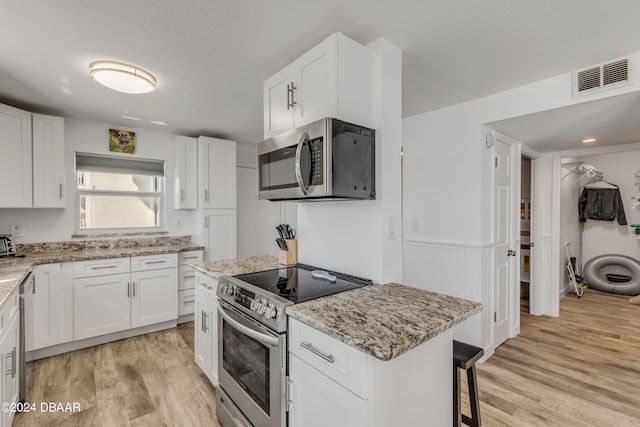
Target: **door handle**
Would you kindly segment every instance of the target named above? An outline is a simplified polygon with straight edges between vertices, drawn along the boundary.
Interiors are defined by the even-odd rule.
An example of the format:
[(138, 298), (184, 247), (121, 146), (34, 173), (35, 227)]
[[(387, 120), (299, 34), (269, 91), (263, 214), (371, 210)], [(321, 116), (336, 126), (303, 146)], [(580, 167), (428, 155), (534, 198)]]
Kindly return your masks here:
[(515, 258), (516, 254), (516, 251), (511, 249), (508, 249), (507, 252), (507, 256), (514, 256)]

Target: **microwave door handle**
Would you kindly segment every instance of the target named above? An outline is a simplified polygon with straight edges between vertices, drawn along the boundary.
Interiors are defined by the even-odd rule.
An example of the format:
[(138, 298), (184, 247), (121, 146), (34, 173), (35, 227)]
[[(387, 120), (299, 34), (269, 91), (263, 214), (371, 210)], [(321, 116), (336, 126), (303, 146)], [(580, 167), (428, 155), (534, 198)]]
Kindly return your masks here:
[(279, 341), (278, 339), (262, 333), (247, 326), (243, 325), (235, 320), (229, 316), (221, 306), (218, 306), (218, 312), (227, 323), (232, 327), (242, 333), (246, 335), (267, 346), (275, 347), (279, 345)]
[(298, 144), (297, 144), (295, 160), (295, 172), (298, 185), (302, 191), (304, 195), (307, 195), (307, 190), (308, 186), (305, 185), (302, 175), (301, 164), (301, 160), (302, 150), (305, 144), (307, 144), (309, 140), (309, 136), (306, 131), (302, 136)]

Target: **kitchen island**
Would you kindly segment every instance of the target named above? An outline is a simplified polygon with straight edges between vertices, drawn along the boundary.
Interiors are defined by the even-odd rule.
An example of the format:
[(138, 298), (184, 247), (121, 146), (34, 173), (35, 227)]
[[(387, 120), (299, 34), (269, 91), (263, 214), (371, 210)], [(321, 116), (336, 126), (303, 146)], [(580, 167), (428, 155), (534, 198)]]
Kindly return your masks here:
[[(479, 303), (395, 283), (372, 285), (288, 306), (285, 313), (289, 316), (288, 347), (289, 425), (307, 427), (332, 425), (359, 426), (415, 425), (448, 426), (452, 424), (452, 345), (456, 325), (482, 311)], [(217, 279), (222, 276), (249, 273), (279, 267), (275, 257), (251, 257), (197, 265), (196, 270)]]

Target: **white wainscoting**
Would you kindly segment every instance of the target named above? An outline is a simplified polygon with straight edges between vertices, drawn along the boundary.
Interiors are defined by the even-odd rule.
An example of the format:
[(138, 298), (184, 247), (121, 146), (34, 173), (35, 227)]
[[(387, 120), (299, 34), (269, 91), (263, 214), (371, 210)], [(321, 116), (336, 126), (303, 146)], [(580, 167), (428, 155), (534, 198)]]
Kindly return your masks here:
[(492, 284), (493, 268), (493, 252), (491, 244), (481, 244), (470, 242), (459, 242), (437, 241), (411, 237), (407, 237), (405, 249), (405, 284), (419, 288), (480, 302), (484, 305), (480, 316), (475, 316), (462, 324), (455, 332), (455, 338), (475, 345), (482, 346), (489, 355), (493, 352), (493, 323), (492, 319), (493, 307), (493, 288)]

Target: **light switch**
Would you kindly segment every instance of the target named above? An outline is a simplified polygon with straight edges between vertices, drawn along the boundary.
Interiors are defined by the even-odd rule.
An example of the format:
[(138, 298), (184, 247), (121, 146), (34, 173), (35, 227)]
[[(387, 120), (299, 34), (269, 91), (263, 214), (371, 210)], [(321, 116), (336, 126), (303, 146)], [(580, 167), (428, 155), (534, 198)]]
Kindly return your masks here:
[(397, 237), (397, 218), (395, 217), (390, 217), (388, 218), (387, 227), (387, 238), (390, 239), (396, 239)]

